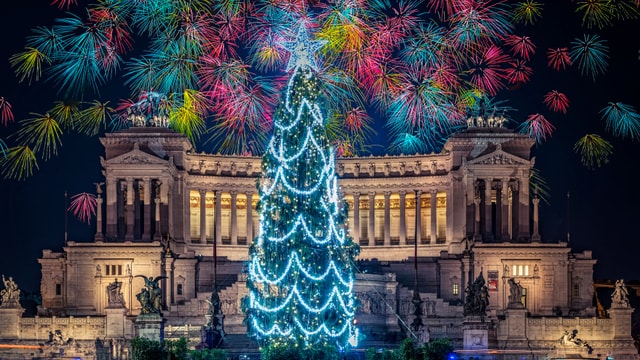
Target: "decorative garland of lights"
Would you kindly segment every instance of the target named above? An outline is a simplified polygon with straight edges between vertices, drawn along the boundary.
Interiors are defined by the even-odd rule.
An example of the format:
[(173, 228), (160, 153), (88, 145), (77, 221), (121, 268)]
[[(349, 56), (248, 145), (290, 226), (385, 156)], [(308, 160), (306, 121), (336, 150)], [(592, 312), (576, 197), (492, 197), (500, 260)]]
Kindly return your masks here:
[(260, 222), (258, 238), (251, 244), (247, 283), (249, 294), (244, 301), (250, 333), (262, 344), (285, 343), (301, 345), (334, 344), (341, 348), (357, 345), (358, 331), (354, 322), (356, 302), (353, 292), (355, 276), (353, 260), (360, 250), (345, 230), (346, 210), (339, 197), (335, 164), (335, 152), (327, 145), (322, 112), (317, 100), (320, 94), (318, 80), (314, 72), (317, 68), (313, 55), (325, 42), (311, 41), (304, 26), (300, 26), (296, 41), (282, 45), (292, 53), (286, 70), (293, 70), (279, 107), (274, 115), (274, 134), (263, 157), (262, 174), (258, 188), (260, 197), (258, 208)]

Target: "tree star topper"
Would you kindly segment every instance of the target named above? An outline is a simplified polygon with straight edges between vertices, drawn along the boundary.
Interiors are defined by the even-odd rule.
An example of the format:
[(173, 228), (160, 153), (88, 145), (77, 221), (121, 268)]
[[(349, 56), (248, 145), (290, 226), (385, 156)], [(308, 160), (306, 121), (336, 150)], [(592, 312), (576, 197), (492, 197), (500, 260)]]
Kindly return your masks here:
[(287, 72), (294, 68), (298, 67), (307, 66), (316, 71), (318, 70), (315, 58), (315, 52), (328, 42), (325, 40), (310, 40), (307, 30), (304, 24), (301, 23), (299, 27), (295, 42), (285, 42), (281, 45), (291, 54), (286, 70)]

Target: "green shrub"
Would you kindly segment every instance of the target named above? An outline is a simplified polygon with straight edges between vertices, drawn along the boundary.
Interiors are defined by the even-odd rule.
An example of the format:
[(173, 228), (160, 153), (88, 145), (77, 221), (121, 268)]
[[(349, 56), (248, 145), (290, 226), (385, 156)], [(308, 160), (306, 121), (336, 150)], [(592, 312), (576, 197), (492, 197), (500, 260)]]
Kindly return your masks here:
[(137, 337), (131, 340), (131, 360), (154, 360), (163, 359), (166, 357), (166, 353), (164, 345), (160, 341), (155, 341), (140, 337)]
[(339, 351), (335, 346), (327, 345), (315, 345), (307, 347), (303, 347), (287, 344), (274, 344), (261, 348), (261, 356), (262, 360), (289, 360), (293, 359), (302, 360), (340, 360), (341, 358)]
[(199, 350), (192, 350), (189, 354), (191, 360), (226, 360), (228, 356), (227, 351), (222, 349), (203, 349)]

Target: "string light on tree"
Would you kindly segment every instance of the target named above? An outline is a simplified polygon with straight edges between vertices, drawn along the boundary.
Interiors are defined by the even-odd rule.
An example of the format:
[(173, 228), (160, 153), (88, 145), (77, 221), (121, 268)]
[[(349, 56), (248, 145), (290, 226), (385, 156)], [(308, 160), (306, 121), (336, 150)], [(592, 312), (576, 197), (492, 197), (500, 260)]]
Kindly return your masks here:
[(260, 199), (258, 206), (260, 217), (259, 235), (250, 248), (249, 274), (247, 284), (250, 291), (244, 303), (249, 331), (262, 345), (285, 343), (303, 347), (319, 344), (331, 344), (343, 348), (357, 345), (358, 332), (354, 322), (356, 302), (353, 292), (355, 273), (352, 262), (360, 250), (345, 230), (346, 205), (340, 201), (335, 170), (335, 152), (328, 144), (324, 126), (323, 109), (319, 106), (320, 84), (316, 76), (317, 66), (315, 54), (326, 42), (311, 40), (305, 26), (301, 24), (295, 41), (282, 44), (291, 54), (287, 69), (292, 72), (279, 106), (274, 115), (274, 134), (263, 157), (262, 174), (258, 188)]

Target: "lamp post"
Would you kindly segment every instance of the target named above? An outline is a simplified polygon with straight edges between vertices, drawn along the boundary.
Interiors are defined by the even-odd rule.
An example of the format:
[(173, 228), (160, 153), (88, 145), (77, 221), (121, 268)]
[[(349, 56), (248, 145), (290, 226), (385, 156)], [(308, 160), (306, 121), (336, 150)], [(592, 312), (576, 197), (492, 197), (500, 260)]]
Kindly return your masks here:
[[(218, 292), (217, 279), (217, 242), (216, 237), (217, 228), (215, 218), (216, 220), (218, 214), (214, 213), (213, 230), (213, 280), (212, 291), (209, 302), (209, 308), (207, 313), (205, 316), (206, 320), (206, 324), (203, 326), (201, 334), (201, 343), (199, 346), (205, 347), (210, 349), (219, 347), (222, 343), (224, 335), (223, 324), (223, 320), (224, 316), (221, 309), (221, 303)], [(216, 201), (218, 201), (215, 190), (214, 192), (213, 203), (214, 210), (216, 208)]]
[(414, 318), (411, 324), (411, 329), (416, 339), (419, 339), (419, 335), (423, 328), (421, 305), (423, 301), (421, 299), (418, 286), (418, 264), (417, 260), (418, 250), (418, 227), (420, 223), (417, 215), (418, 213), (418, 206), (420, 206), (419, 195), (419, 190), (414, 190), (415, 196), (415, 212), (414, 243), (414, 290), (412, 300), (413, 305), (414, 303)]

